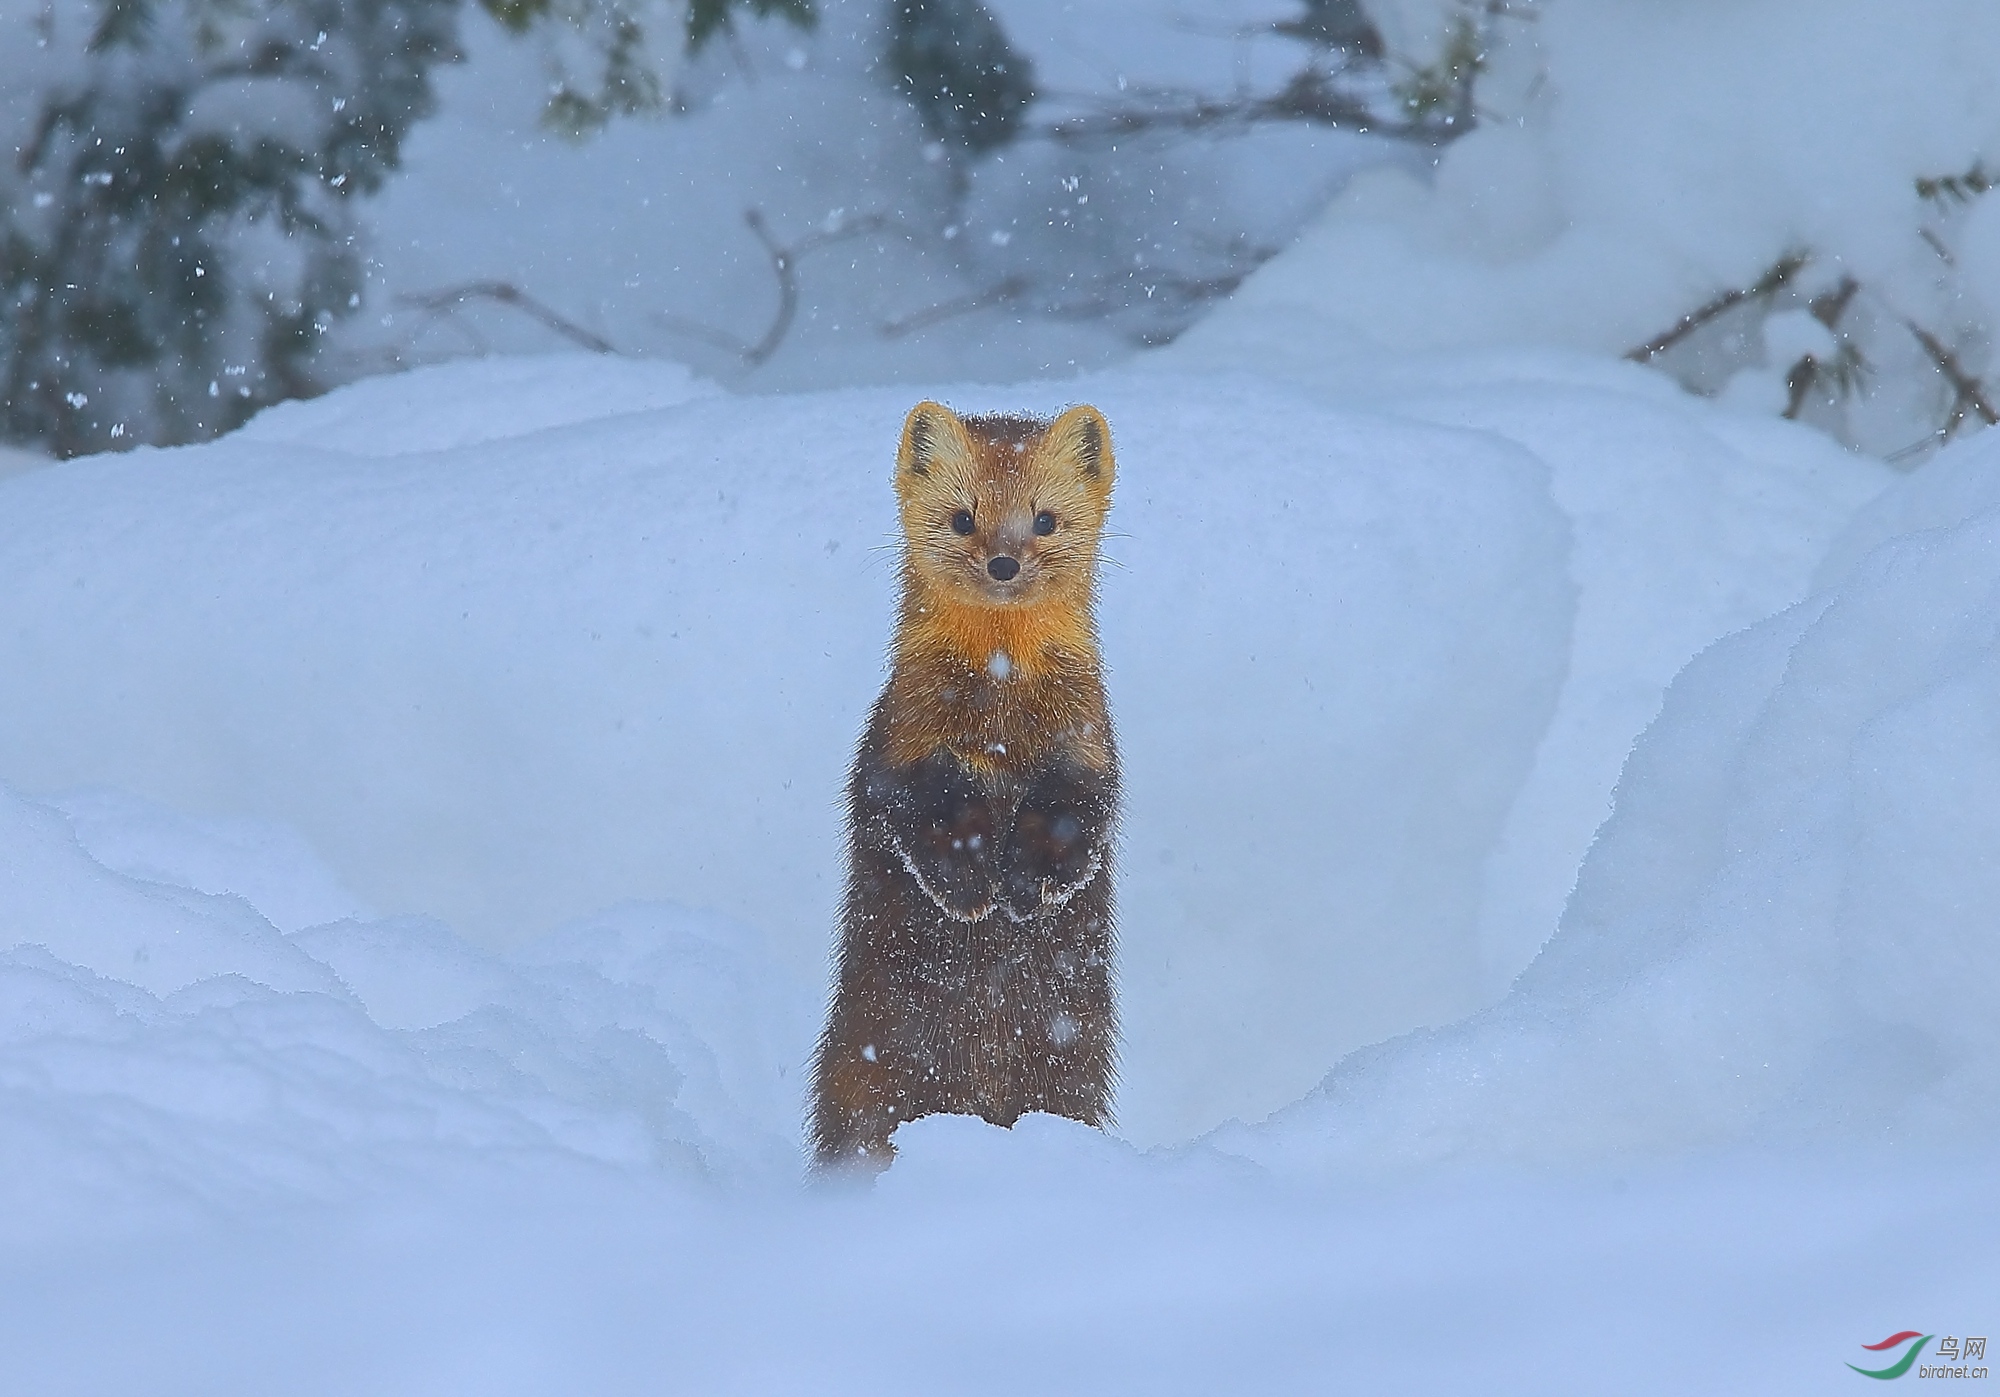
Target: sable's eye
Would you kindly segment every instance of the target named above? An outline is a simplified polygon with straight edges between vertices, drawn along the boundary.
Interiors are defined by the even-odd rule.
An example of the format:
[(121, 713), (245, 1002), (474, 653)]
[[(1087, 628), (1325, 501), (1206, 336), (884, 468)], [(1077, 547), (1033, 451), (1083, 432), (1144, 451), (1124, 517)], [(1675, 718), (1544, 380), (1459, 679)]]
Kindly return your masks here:
[(1033, 523), (1033, 530), (1035, 534), (1043, 536), (1051, 535), (1055, 531), (1056, 525), (1056, 518), (1048, 511), (1040, 511), (1035, 517)]
[(974, 530), (974, 521), (971, 512), (962, 508), (951, 515), (951, 526), (956, 533), (962, 536), (969, 536)]

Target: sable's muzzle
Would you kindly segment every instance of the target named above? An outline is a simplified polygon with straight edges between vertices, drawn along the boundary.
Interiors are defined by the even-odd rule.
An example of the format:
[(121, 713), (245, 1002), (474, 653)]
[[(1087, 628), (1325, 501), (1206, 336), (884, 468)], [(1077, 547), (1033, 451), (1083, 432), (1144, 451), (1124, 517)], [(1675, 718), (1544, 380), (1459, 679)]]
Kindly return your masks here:
[(996, 580), (1002, 582), (1012, 581), (1018, 574), (1020, 570), (1019, 562), (1011, 556), (999, 555), (990, 560), (987, 566), (988, 573)]

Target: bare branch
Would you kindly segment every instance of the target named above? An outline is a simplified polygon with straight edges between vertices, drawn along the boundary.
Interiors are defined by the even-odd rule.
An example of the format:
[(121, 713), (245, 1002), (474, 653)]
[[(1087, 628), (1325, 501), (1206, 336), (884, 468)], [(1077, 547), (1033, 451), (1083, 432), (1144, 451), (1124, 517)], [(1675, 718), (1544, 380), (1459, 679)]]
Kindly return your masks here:
[(1749, 287), (1728, 289), (1684, 317), (1673, 327), (1622, 356), (1632, 362), (1645, 363), (1679, 343), (1699, 329), (1741, 304), (1754, 299), (1769, 297), (1791, 280), (1808, 263), (1809, 255), (1803, 252), (1793, 252), (1785, 255)]
[(803, 255), (821, 248), (873, 232), (896, 231), (907, 237), (915, 236), (911, 229), (887, 215), (873, 214), (837, 221), (788, 245), (777, 242), (759, 208), (745, 209), (744, 221), (765, 250), (778, 286), (779, 302), (763, 335), (754, 344), (706, 324), (658, 311), (652, 319), (669, 331), (703, 341), (741, 359), (747, 368), (755, 368), (766, 362), (781, 345), (795, 317), (799, 298), (797, 263)]
[(895, 339), (954, 318), (1015, 300), (1028, 290), (1030, 283), (1026, 277), (1014, 274), (986, 290), (968, 294), (885, 322), (878, 328), (882, 338)]
[[(1245, 266), (1210, 277), (1194, 277), (1172, 271), (1138, 268), (1115, 280), (1144, 287), (1150, 301), (1156, 292), (1165, 290), (1164, 303), (1180, 305), (1201, 304), (1232, 293), (1256, 267), (1276, 254), (1276, 248), (1253, 247), (1244, 254)], [(896, 338), (947, 320), (994, 306), (1031, 298), (1037, 287), (1032, 278), (1016, 273), (986, 289), (948, 300), (884, 323), (877, 330), (885, 338)], [(1089, 294), (1037, 300), (1036, 309), (1047, 316), (1077, 319), (1103, 318), (1136, 304), (1108, 287)], [(1165, 335), (1138, 335), (1139, 341), (1148, 344), (1164, 343), (1180, 332), (1178, 328)]]
[(1888, 464), (1901, 468), (1908, 462), (1928, 451), (1934, 450), (1946, 440), (1944, 429), (1938, 429), (1927, 436), (1887, 454), (1884, 458)]
[(445, 313), (467, 300), (486, 299), (521, 310), (547, 327), (591, 352), (614, 355), (617, 351), (609, 341), (557, 312), (510, 282), (488, 280), (471, 282), (429, 293), (413, 293), (400, 296), (398, 301), (438, 313)]
[(795, 253), (774, 240), (760, 211), (752, 207), (744, 213), (745, 222), (767, 251), (779, 288), (779, 305), (763, 337), (746, 351), (744, 357), (748, 366), (755, 367), (765, 362), (781, 343), (796, 313), (798, 294)]
[(1308, 123), (1425, 142), (1445, 141), (1460, 133), (1436, 122), (1387, 120), (1377, 115), (1363, 100), (1339, 89), (1326, 72), (1307, 67), (1275, 93), (1214, 98), (1180, 89), (1161, 89), (1141, 96), (1141, 102), (1102, 106), (1101, 110), (1021, 132), (1024, 139), (1040, 138), (1071, 146), (1110, 142), (1136, 134), (1158, 131), (1183, 133), (1221, 129), (1242, 130), (1261, 123)]

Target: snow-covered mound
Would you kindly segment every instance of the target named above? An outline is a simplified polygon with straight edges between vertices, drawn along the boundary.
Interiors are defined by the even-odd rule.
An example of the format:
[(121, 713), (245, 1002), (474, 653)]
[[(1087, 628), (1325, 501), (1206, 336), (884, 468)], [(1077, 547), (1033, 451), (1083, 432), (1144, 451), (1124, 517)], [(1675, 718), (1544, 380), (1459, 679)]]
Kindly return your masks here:
[[(269, 889), (275, 904), (297, 906), (301, 882), (352, 904), (286, 833), (239, 820), (221, 828), (109, 795), (73, 802), (74, 822), (0, 789), (0, 1006), (0, 1093), (10, 1127), (0, 1157), (0, 1240), (65, 1237), (255, 1210), (279, 1202), (356, 1200), (394, 1187), (440, 1189), (533, 1176), (584, 1187), (608, 1171), (661, 1170), (682, 1180), (733, 1184), (795, 1175), (799, 1064), (819, 995), (760, 956), (749, 929), (669, 906), (619, 908), (561, 929), (506, 957), (486, 953), (423, 919), (336, 920), (284, 935), (244, 896), (201, 891), (202, 883)], [(143, 875), (112, 869), (144, 861)]]
[[(1083, 385), (929, 389), (966, 408), (1096, 401), (1112, 418), (1121, 467), (1102, 617), (1131, 797), (1122, 856), (1125, 1141), (1059, 1121), (920, 1121), (872, 1195), (797, 1196), (800, 1071), (819, 1021), (846, 751), (881, 675), (893, 584), (887, 463), (909, 391), (747, 398), (702, 392), (679, 371), (585, 360), (462, 366), (329, 394), (206, 447), (55, 464), (0, 481), (0, 998), (4, 1336), (16, 1374), (38, 1391), (142, 1390), (152, 1362), (201, 1391), (1043, 1390), (1406, 1387), (1413, 1350), (1444, 1385), (1599, 1391), (1611, 1364), (1642, 1364), (1630, 1391), (1691, 1391), (1717, 1364), (1687, 1340), (1757, 1313), (1767, 1342), (1731, 1370), (1760, 1390), (1809, 1390), (1907, 1310), (1959, 1327), (1995, 1240), (1985, 1189), (2000, 1052), (1985, 1006), (1999, 752), (1992, 739), (2000, 452), (1976, 439), (1864, 503), (1884, 476), (1805, 432), (1688, 401), (1641, 372), (1552, 357), (1317, 359), (1303, 334), (1264, 378), (1213, 372), (1200, 345)], [(1529, 953), (1566, 899), (1561, 932), (1505, 1000), (1479, 1014), (1480, 976)], [(1339, 1061), (1325, 1085), (1270, 1118), (1173, 1149), (1136, 1149), (1291, 1102)], [(998, 1331), (1022, 1337), (968, 1377), (963, 1354)], [(1633, 734), (1610, 822), (1583, 856)]]
[(1455, 1155), (1572, 1159), (1593, 1154), (1650, 1155), (1719, 1141), (1886, 1140), (1912, 1147), (1991, 1138), (2000, 1126), (2000, 1038), (1990, 1006), (2000, 955), (1991, 924), (2000, 886), (2000, 730), (1995, 720), (2000, 668), (2000, 444), (1976, 437), (1893, 489), (1859, 516), (1830, 563), (1828, 584), (1806, 601), (1705, 651), (1672, 685), (1660, 716), (1635, 749), (1557, 935), (1503, 1003), (1459, 1025), (1406, 1038), (1345, 1062), (1314, 1095), (1258, 1129), (1224, 1132), (1226, 1147), (1295, 1167), (1393, 1168)]
[[(15, 482), (5, 516), (4, 610), (18, 661), (0, 680), (0, 772), (31, 790), (118, 786), (185, 810), (258, 816), (299, 830), (371, 907), (440, 917), (472, 939), (498, 945), (626, 899), (689, 902), (759, 926), (793, 975), (813, 981), (825, 963), (839, 872), (838, 797), (855, 734), (882, 676), (894, 578), (888, 463), (908, 393), (850, 393), (778, 400), (702, 397), (646, 412), (634, 364), (600, 379), (599, 417), (568, 428), (527, 431), (436, 453), (397, 448), (462, 431), (470, 365), (434, 370), (289, 407), (214, 447), (78, 463)], [(1564, 525), (1534, 459), (1498, 439), (1326, 409), (1272, 388), (1104, 382), (1095, 396), (1113, 421), (1122, 466), (1103, 622), (1131, 784), (1124, 850), (1127, 1120), (1154, 1139), (1283, 1104), (1349, 1047), (1473, 1007), (1480, 864), (1518, 787), (1562, 679), (1571, 614)], [(940, 392), (963, 407), (1058, 406), (1066, 390)], [(522, 393), (521, 367), (500, 363), (486, 389)], [(659, 400), (682, 394), (678, 371), (662, 366)], [(564, 385), (596, 363), (546, 367)]]
[(1343, 327), (1299, 306), (1220, 315), (1154, 358), (1180, 372), (1217, 376), (1247, 361), (1338, 406), (1382, 410), (1504, 436), (1531, 451), (1550, 469), (1550, 493), (1571, 524), (1569, 571), (1578, 593), (1562, 695), (1500, 839), (1487, 856), (1479, 924), (1482, 989), (1496, 997), (1526, 965), (1556, 926), (1589, 843), (1610, 810), (1610, 792), (1635, 737), (1654, 717), (1667, 682), (1704, 646), (1803, 597), (1818, 561), (1854, 509), (1880, 491), (1889, 475), (1812, 432), (1748, 414), (1702, 408), (1655, 375), (1628, 365), (1551, 352), (1386, 355), (1359, 348)]
[[(696, 905), (757, 928), (786, 977), (810, 985), (823, 974), (839, 871), (838, 795), (853, 737), (881, 678), (894, 581), (887, 462), (909, 392), (855, 391), (780, 399), (706, 395), (675, 366), (569, 359), (446, 366), (284, 407), (214, 446), (77, 462), (0, 484), (0, 615), (17, 661), (0, 674), (0, 777), (34, 793), (112, 787), (206, 818), (246, 816), (298, 832), (359, 899), (332, 915), (426, 915), (494, 948), (628, 900)], [(1878, 477), (1804, 434), (1694, 407), (1642, 375), (1528, 362), (1441, 395), (1383, 381), (1291, 389), (1256, 380), (1126, 372), (1087, 385), (1114, 425), (1121, 464), (1102, 620), (1129, 780), (1122, 867), (1123, 1127), (1139, 1140), (1173, 1139), (1292, 1101), (1349, 1049), (1469, 1012), (1526, 961), (1553, 925), (1625, 749), (1676, 668), (1706, 642), (1797, 597), (1831, 532)], [(1074, 388), (934, 389), (964, 408), (1060, 406)], [(244, 872), (189, 885), (249, 895)]]

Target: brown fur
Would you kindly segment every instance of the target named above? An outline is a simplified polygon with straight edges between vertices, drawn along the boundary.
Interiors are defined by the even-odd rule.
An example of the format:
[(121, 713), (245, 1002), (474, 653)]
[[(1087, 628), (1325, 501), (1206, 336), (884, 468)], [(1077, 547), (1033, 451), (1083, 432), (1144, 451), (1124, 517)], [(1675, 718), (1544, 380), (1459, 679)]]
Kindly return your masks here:
[[(848, 872), (836, 991), (814, 1066), (813, 1136), (819, 1162), (888, 1161), (895, 1126), (930, 1112), (972, 1112), (1002, 1126), (1035, 1109), (1102, 1125), (1108, 1114), (1116, 1031), (1111, 985), (1111, 840), (1118, 796), (1117, 756), (1104, 696), (1093, 612), (1097, 548), (1115, 471), (1108, 428), (1094, 408), (1075, 407), (1050, 423), (1014, 416), (959, 418), (938, 404), (923, 403), (905, 421), (896, 476), (905, 548), (893, 672), (872, 716), (850, 779)], [(1002, 554), (1019, 562), (1018, 576), (1000, 582), (987, 564)], [(969, 512), (974, 531), (958, 534), (953, 516)], [(1034, 532), (1041, 512), (1054, 517), (1053, 533)]]

